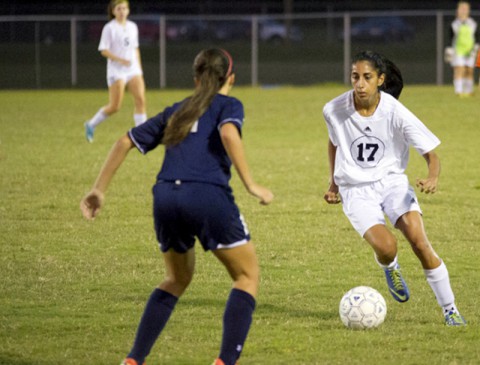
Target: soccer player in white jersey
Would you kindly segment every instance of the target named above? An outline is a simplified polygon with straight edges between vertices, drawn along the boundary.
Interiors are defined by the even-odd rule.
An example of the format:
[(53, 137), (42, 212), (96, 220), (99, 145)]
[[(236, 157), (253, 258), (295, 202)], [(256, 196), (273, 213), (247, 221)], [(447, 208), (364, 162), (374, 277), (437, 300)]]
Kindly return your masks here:
[(127, 19), (130, 11), (128, 0), (111, 0), (108, 7), (108, 12), (110, 20), (103, 28), (100, 43), (98, 48), (102, 56), (107, 58), (107, 82), (109, 89), (109, 103), (99, 109), (91, 119), (85, 123), (85, 132), (87, 141), (93, 142), (94, 132), (95, 128), (108, 117), (115, 113), (120, 109), (123, 99), (126, 85), (134, 98), (134, 122), (136, 126), (142, 124), (146, 119), (145, 88), (139, 48), (138, 31), (137, 25), (133, 22)]
[(413, 114), (389, 93), (399, 97), (403, 83), (400, 72), (392, 63), (376, 53), (365, 51), (353, 57), (351, 72), (352, 90), (346, 92), (326, 104), (323, 111), (329, 134), (328, 150), (330, 167), (330, 185), (324, 197), (329, 204), (342, 203), (344, 212), (357, 232), (373, 247), (376, 260), (385, 273), (390, 292), (395, 300), (405, 303), (409, 298), (409, 290), (402, 276), (397, 258), (397, 241), (386, 225), (385, 214), (394, 226), (402, 232), (420, 261), (427, 280), (444, 312), (445, 323), (450, 326), (459, 326), (467, 324), (456, 307), (447, 269), (444, 263), (433, 249), (425, 233), (421, 212), (414, 190), (410, 185), (404, 172), (408, 162), (410, 145), (414, 147), (426, 160), (428, 167), (428, 177), (417, 180), (417, 186), (422, 193), (436, 193), (440, 169), (440, 161), (434, 150), (440, 143), (439, 139)]
[(475, 60), (478, 48), (475, 43), (475, 35), (477, 28), (477, 24), (470, 16), (470, 5), (468, 1), (459, 1), (457, 7), (457, 14), (456, 18), (451, 25), (451, 29), (452, 45), (450, 49), (452, 50), (451, 65), (454, 70), (454, 86), (455, 94), (462, 97), (473, 95), (474, 85), (474, 72)]

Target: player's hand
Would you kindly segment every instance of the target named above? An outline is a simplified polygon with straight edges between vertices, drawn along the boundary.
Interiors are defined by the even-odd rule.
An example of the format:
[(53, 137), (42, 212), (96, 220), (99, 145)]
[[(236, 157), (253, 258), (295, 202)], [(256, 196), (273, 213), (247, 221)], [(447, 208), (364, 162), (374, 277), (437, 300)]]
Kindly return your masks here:
[(124, 59), (119, 59), (118, 63), (119, 62), (122, 65), (128, 67), (131, 65), (131, 61)]
[(104, 196), (102, 192), (98, 190), (94, 189), (85, 196), (80, 203), (80, 208), (84, 217), (87, 219), (92, 220), (97, 216), (100, 210), (103, 205), (104, 200)]
[(324, 197), (325, 201), (329, 204), (336, 204), (341, 203), (341, 201), (338, 190), (338, 186), (334, 183), (331, 183), (328, 190), (327, 191), (324, 195)]
[(324, 194), (324, 198), (327, 203), (332, 204), (336, 204), (341, 203), (341, 200), (339, 194), (331, 191), (328, 191)]
[(433, 194), (437, 191), (438, 183), (438, 178), (429, 178), (425, 179), (417, 179), (416, 184), (416, 185), (420, 190), (420, 191), (425, 193), (428, 194)]
[(249, 193), (254, 196), (258, 198), (260, 200), (260, 204), (265, 205), (267, 205), (271, 203), (274, 198), (273, 194), (270, 190), (266, 188), (256, 184), (252, 184), (248, 189)]

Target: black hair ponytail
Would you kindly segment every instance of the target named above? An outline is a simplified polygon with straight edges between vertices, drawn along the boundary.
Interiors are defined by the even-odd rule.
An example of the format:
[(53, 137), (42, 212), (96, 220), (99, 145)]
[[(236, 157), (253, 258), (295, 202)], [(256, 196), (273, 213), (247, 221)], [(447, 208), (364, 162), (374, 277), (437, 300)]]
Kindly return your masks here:
[(194, 74), (197, 85), (192, 96), (185, 100), (181, 107), (171, 116), (167, 124), (162, 142), (167, 148), (178, 144), (186, 138), (195, 122), (203, 115), (210, 105), (215, 96), (224, 84), (233, 71), (233, 62), (229, 53), (221, 49), (208, 49), (202, 51), (196, 56), (193, 67)]

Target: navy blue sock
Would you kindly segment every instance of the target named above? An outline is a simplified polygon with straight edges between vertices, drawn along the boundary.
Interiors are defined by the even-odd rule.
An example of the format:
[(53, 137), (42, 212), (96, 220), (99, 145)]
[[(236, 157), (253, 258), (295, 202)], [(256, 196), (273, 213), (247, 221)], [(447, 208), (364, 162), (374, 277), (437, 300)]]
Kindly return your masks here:
[(167, 322), (178, 300), (177, 297), (167, 292), (157, 288), (152, 293), (147, 303), (142, 317), (138, 327), (134, 345), (128, 357), (135, 359), (139, 364), (143, 364), (144, 360), (149, 353), (154, 344)]
[(233, 288), (228, 299), (223, 319), (223, 335), (220, 355), (219, 358), (227, 365), (234, 365), (240, 356), (245, 341), (252, 321), (252, 315), (255, 308), (255, 298), (248, 293), (244, 291)]

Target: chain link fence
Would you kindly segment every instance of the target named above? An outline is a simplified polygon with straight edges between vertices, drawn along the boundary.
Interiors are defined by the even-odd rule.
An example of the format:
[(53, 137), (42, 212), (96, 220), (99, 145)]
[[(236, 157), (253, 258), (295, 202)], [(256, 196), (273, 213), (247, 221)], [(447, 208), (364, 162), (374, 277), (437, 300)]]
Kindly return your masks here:
[[(139, 26), (140, 47), (147, 88), (179, 88), (190, 87), (192, 83), (191, 65), (194, 57), (202, 48), (215, 46), (228, 49), (234, 58), (238, 85), (305, 85), (321, 83), (349, 83), (350, 56), (361, 50), (370, 49), (384, 54), (401, 68), (406, 84), (448, 84), (452, 77), (451, 67), (443, 62), (443, 49), (450, 44), (450, 25), (455, 15), (453, 11), (392, 11), (388, 12), (336, 12), (280, 16), (176, 16), (138, 15), (129, 17)], [(106, 62), (97, 50), (102, 28), (106, 21), (104, 16), (0, 16), (0, 89), (103, 88), (106, 84)], [(480, 13), (471, 12), (475, 19)]]

